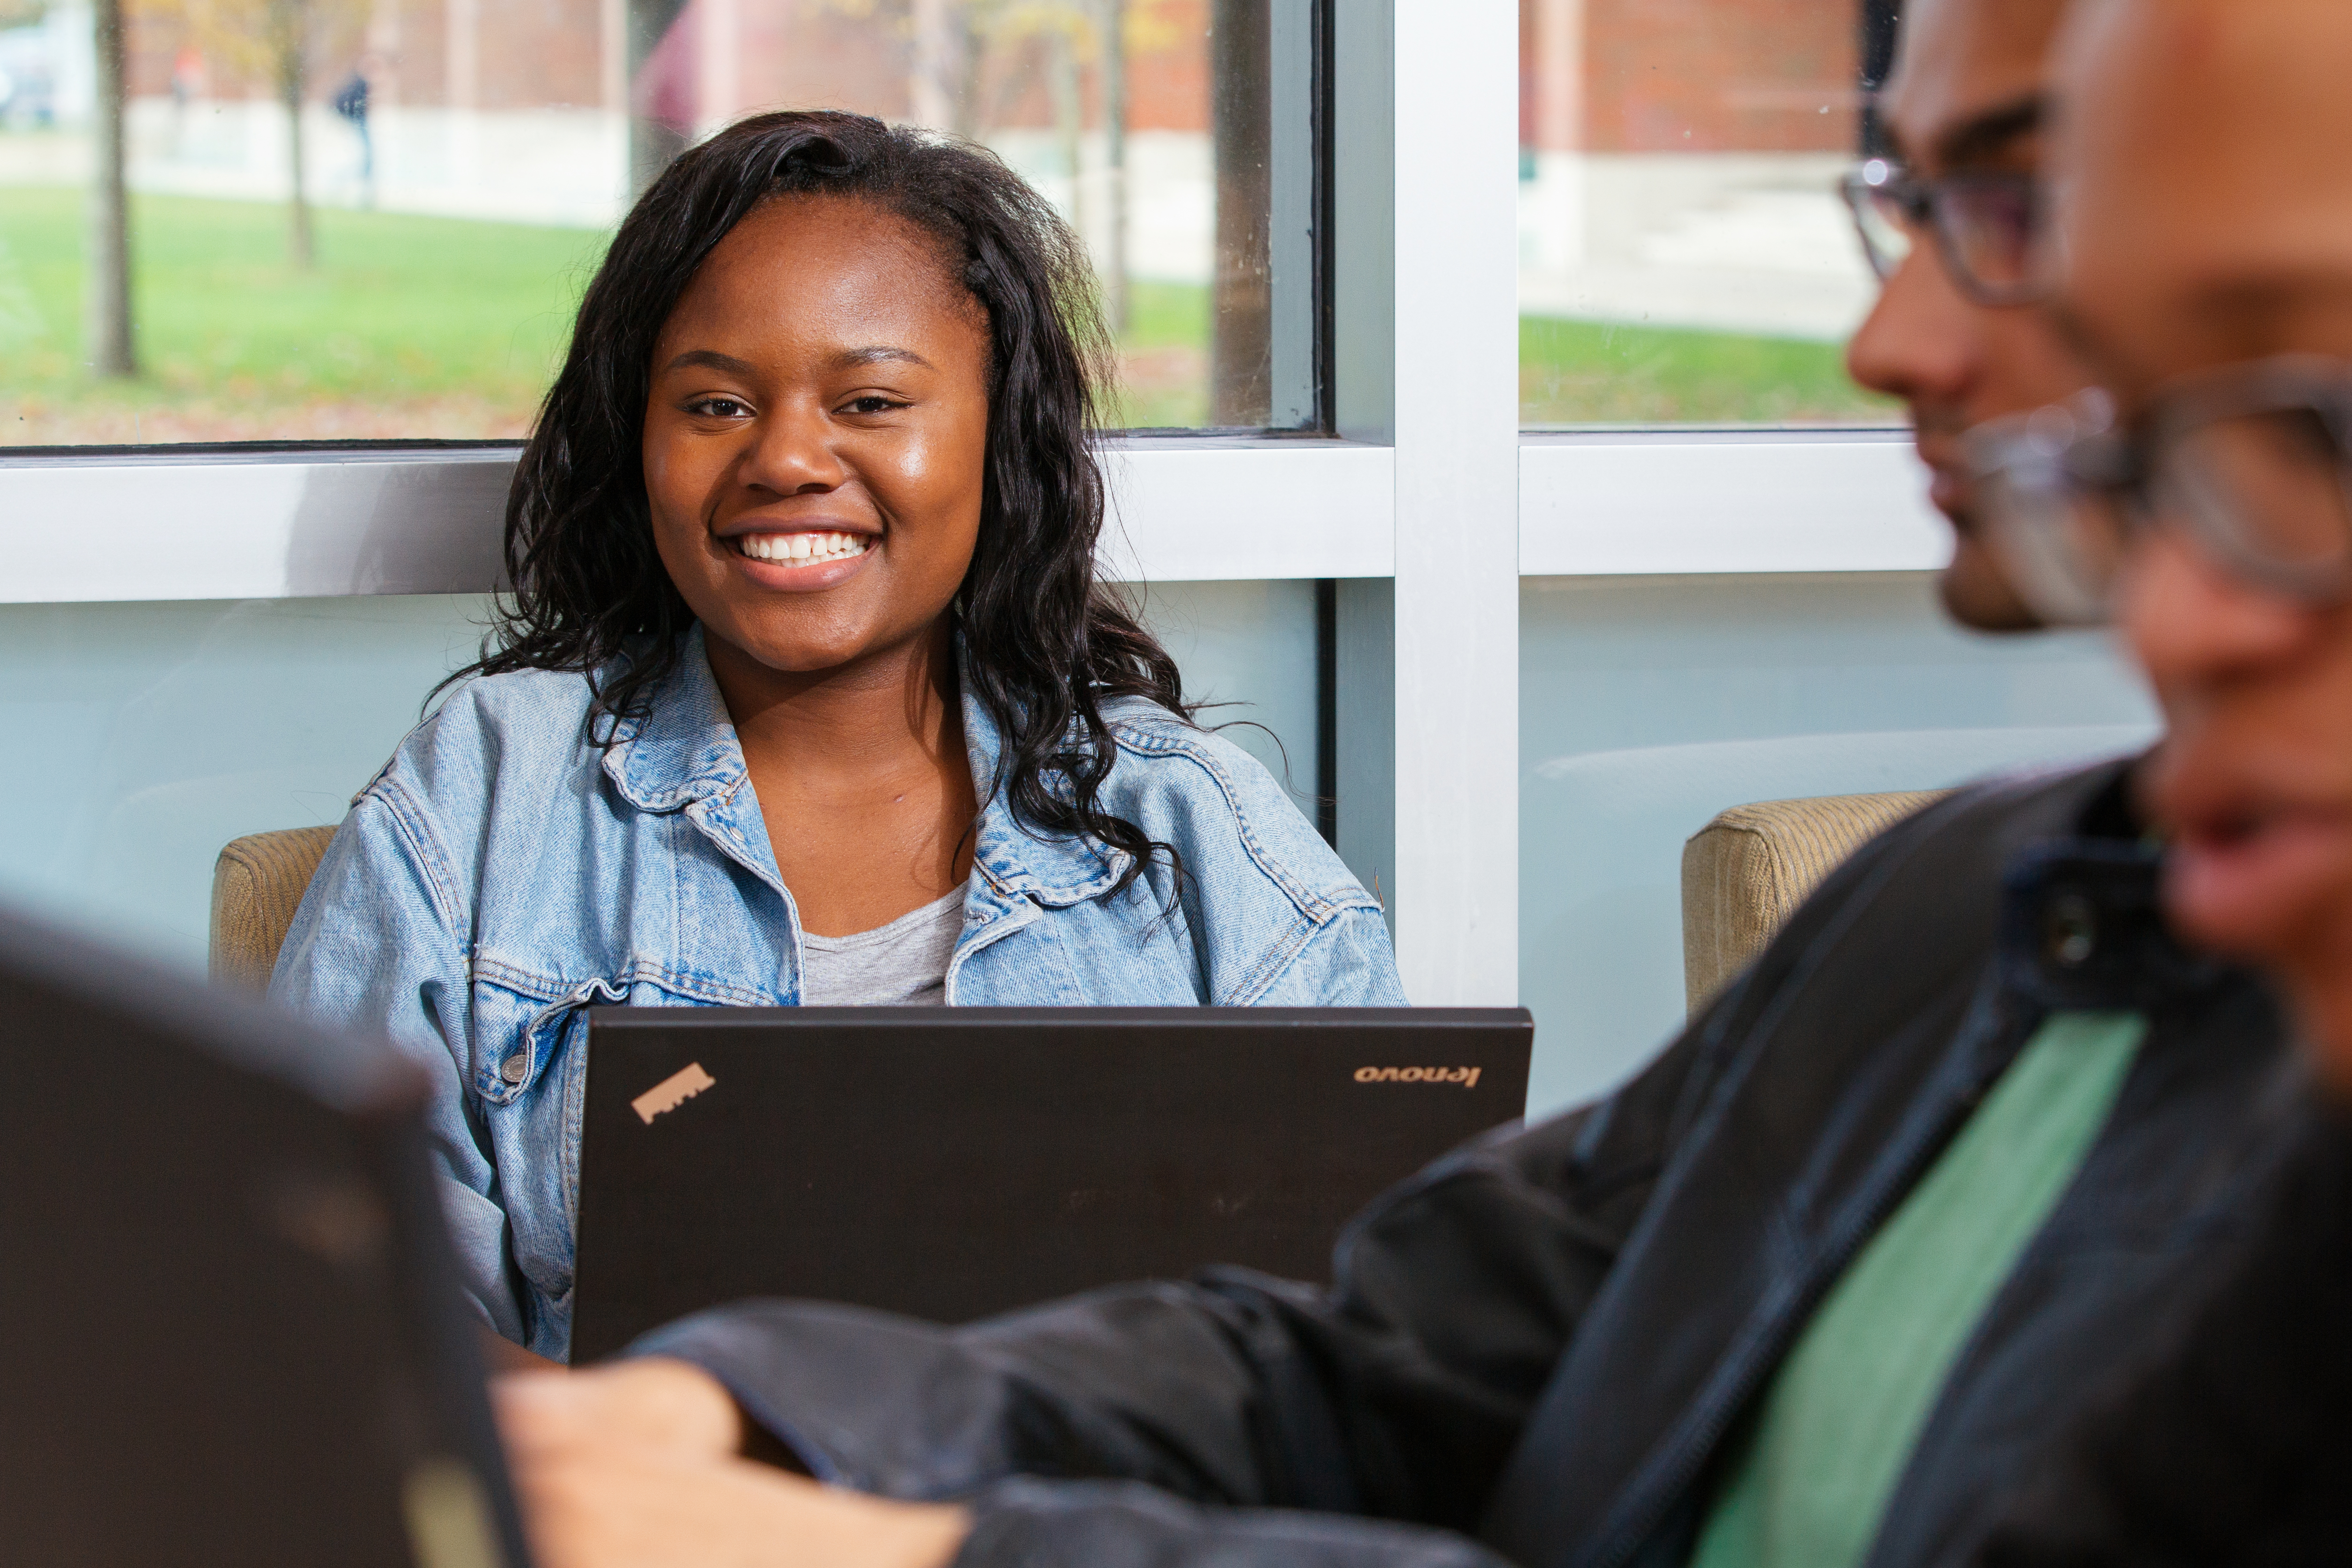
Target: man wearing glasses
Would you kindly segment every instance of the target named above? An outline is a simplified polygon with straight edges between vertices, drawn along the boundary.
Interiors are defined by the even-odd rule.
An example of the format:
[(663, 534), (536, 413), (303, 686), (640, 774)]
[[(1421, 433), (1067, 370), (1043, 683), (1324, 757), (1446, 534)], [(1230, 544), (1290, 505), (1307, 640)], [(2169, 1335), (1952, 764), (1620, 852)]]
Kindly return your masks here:
[(2059, 614), (2114, 616), (2154, 684), (2171, 731), (2141, 784), (2150, 812), (2170, 838), (2162, 897), (2174, 923), (2213, 947), (2263, 964), (2279, 981), (2331, 1105), (2315, 1115), (2252, 1253), (2208, 1299), (2192, 1300), (1995, 1534), (1982, 1561), (2021, 1568), (2043, 1564), (2326, 1563), (2352, 1555), (2341, 1490), (2352, 1465), (2352, 173), (2340, 153), (2352, 127), (2352, 10), (2337, 0), (2095, 0), (2082, 6), (2065, 53), (2066, 261), (2053, 306), (2108, 389), (1988, 432), (1976, 455), (1990, 494), (2041, 564), (2027, 591)]
[[(2009, 554), (1989, 537), (1965, 444), (1968, 431), (2063, 399), (2087, 386), (2089, 376), (2047, 319), (2028, 306), (2042, 286), (2033, 260), (2043, 130), (2042, 53), (2057, 8), (2047, 0), (1977, 0), (1965, 5), (1918, 6), (1907, 23), (1911, 54), (1883, 105), (1889, 155), (1866, 161), (1842, 186), (1883, 293), (1848, 347), (1848, 366), (1857, 382), (1906, 403), (1919, 455), (1931, 472), (1931, 499), (1955, 527), (1955, 553), (1939, 584), (1948, 610), (1963, 625), (1991, 631), (2032, 629), (2044, 621), (2012, 585)], [(1912, 265), (1915, 240), (1934, 252)]]
[[(1893, 830), (1833, 878), (1751, 970), (1632, 1085), (1598, 1105), (1443, 1162), (1374, 1205), (1345, 1239), (1328, 1290), (1236, 1275), (1108, 1291), (959, 1331), (780, 1302), (722, 1309), (657, 1332), (614, 1370), (506, 1379), (501, 1412), (551, 1568), (624, 1559), (906, 1564), (1643, 1564), (1891, 1568), (1962, 1554), (2163, 1302), (2187, 1289), (2273, 1167), (2283, 1049), (2273, 1004), (2251, 977), (2181, 949), (2154, 914), (2154, 873), (2121, 763), (1972, 790)], [(2060, 0), (1930, 0), (1914, 5), (1905, 62), (1885, 106), (1899, 153), (1849, 185), (1886, 292), (1852, 351), (1857, 375), (1907, 399), (1960, 547), (1945, 591), (1960, 617), (1988, 627), (2034, 624), (1984, 531), (1966, 429), (2077, 393), (2083, 373), (2032, 312), (2042, 64)], [(742, 1459), (747, 1443), (837, 1484), (821, 1489)]]

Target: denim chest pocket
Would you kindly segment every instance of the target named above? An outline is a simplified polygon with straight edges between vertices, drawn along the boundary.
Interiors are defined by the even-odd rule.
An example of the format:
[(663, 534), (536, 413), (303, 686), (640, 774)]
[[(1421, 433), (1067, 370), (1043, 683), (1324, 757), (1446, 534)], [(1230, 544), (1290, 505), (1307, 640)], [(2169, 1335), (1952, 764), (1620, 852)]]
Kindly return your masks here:
[(541, 1300), (525, 1306), (528, 1320), (562, 1304), (571, 1289), (577, 1205), (580, 1127), (584, 1114), (587, 1020), (592, 1005), (624, 1001), (626, 984), (601, 979), (565, 987), (516, 976), (483, 977), (478, 972), (471, 988), (473, 1038), (467, 1079), (498, 1179), (498, 1201), (506, 1215), (512, 1261)]
[(471, 1072), (473, 1092), (488, 1106), (509, 1106), (536, 1086), (575, 1034), (583, 1032), (590, 1006), (627, 1003), (632, 988), (625, 979), (593, 979), (563, 990), (551, 986), (514, 987), (477, 977), (473, 986), (474, 1049)]
[(550, 1300), (560, 1300), (570, 1290), (587, 1063), (587, 1034), (591, 1009), (598, 1005), (685, 1006), (724, 1005), (734, 999), (705, 996), (638, 968), (570, 984), (479, 962), (472, 987), (474, 1050), (468, 1076), (498, 1171), (517, 1266)]
[(637, 963), (612, 976), (571, 983), (535, 975), (486, 960), (477, 962), (471, 991), (473, 1036), (469, 1077), (474, 1094), (487, 1106), (508, 1106), (531, 1093), (556, 1065), (579, 1054), (572, 1048), (584, 1034), (589, 1009), (598, 1005), (698, 1006), (772, 1005), (780, 999), (734, 987), (697, 986), (688, 979)]

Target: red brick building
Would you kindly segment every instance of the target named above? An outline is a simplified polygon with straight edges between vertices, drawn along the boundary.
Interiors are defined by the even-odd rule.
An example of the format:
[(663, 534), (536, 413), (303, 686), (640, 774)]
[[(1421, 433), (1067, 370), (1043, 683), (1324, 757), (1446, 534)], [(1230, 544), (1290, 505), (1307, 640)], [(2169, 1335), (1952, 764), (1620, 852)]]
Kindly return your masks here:
[[(1521, 0), (1522, 142), (1534, 150), (1607, 153), (1811, 152), (1851, 148), (1855, 135), (1858, 30), (1854, 0)], [(312, 95), (327, 96), (372, 49), (380, 98), (392, 102), (491, 110), (561, 106), (618, 109), (625, 80), (627, 0), (310, 0)], [(650, 54), (681, 76), (703, 127), (755, 109), (784, 105), (848, 107), (900, 120), (911, 116), (912, 0), (689, 0)], [(964, 79), (982, 126), (1043, 129), (1053, 124), (1045, 29), (1059, 25), (1075, 37), (1087, 124), (1098, 118), (1089, 5), (996, 7), (949, 0), (952, 18), (981, 21), (978, 68)], [(1138, 131), (1207, 132), (1209, 101), (1208, 0), (1129, 0), (1129, 126)], [(260, 95), (268, 75), (249, 41), (234, 47), (193, 27), (190, 16), (236, 16), (235, 8), (191, 6), (184, 0), (142, 0), (133, 13), (133, 93), (163, 96), (191, 47), (202, 53), (214, 93)]]
[[(706, 127), (758, 109), (784, 106), (850, 108), (898, 120), (913, 116), (913, 40), (909, 0), (689, 0), (640, 58), (632, 94), (626, 58), (632, 16), (625, 0), (310, 0), (308, 59), (311, 98), (328, 98), (366, 57), (379, 103), (497, 110), (562, 107), (616, 110), (630, 97), (639, 109), (691, 107), (693, 125)], [(954, 86), (978, 129), (1048, 128), (1055, 121), (1048, 80), (1049, 29), (1071, 37), (1087, 124), (1099, 117), (1095, 36), (1087, 5), (1004, 7), (951, 0), (943, 10), (976, 49)], [(208, 97), (266, 97), (271, 72), (257, 42), (259, 5), (241, 36), (238, 9), (192, 5), (184, 0), (134, 0), (130, 40), (132, 96), (162, 97), (173, 92), (174, 71), (201, 70)], [(1128, 0), (1128, 127), (1202, 133), (1208, 129), (1208, 0)]]
[(1858, 131), (1859, 18), (1854, 0), (1521, 0), (1522, 143), (1539, 152), (1637, 153), (1840, 153), (1853, 147)]

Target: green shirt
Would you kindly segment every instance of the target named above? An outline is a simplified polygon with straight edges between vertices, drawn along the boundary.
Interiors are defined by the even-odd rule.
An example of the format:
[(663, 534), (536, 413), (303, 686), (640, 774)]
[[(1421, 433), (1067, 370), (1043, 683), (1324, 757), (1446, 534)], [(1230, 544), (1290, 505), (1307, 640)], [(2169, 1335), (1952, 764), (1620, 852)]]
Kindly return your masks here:
[(1928, 1173), (1837, 1280), (1775, 1374), (1703, 1524), (1692, 1568), (1853, 1568), (1867, 1556), (1889, 1499), (1948, 1371), (1990, 1300), (2068, 1184), (2105, 1121), (2145, 1032), (2145, 1019), (2134, 1014), (2057, 1013), (2045, 1021)]

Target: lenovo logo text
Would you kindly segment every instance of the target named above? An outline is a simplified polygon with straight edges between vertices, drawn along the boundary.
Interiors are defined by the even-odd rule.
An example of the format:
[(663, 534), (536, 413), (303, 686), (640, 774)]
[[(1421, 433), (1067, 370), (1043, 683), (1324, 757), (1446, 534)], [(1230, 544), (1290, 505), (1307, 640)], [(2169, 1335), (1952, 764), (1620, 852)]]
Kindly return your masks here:
[(1476, 1067), (1415, 1067), (1406, 1068), (1365, 1066), (1355, 1070), (1353, 1077), (1358, 1083), (1388, 1082), (1456, 1084), (1466, 1088), (1475, 1087), (1483, 1069)]

